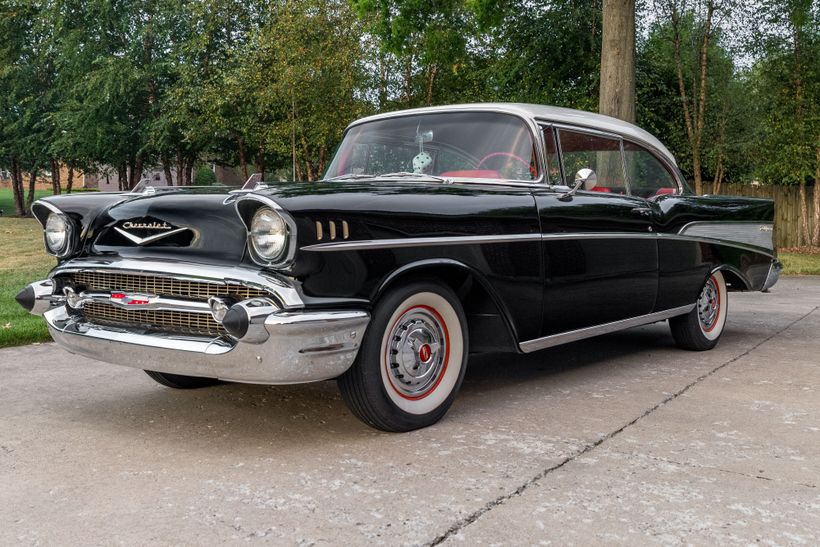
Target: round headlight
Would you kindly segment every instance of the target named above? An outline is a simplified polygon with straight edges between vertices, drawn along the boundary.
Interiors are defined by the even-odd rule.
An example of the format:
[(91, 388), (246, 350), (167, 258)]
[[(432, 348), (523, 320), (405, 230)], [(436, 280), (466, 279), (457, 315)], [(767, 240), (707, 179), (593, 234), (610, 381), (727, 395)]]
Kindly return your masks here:
[(69, 241), (71, 227), (67, 219), (62, 214), (52, 213), (47, 219), (45, 227), (45, 235), (46, 245), (49, 251), (56, 254), (60, 254), (66, 251)]
[(256, 212), (253, 217), (251, 222), (250, 235), (251, 244), (255, 253), (261, 258), (265, 260), (275, 260), (282, 256), (286, 248), (288, 235), (287, 226), (282, 216), (267, 207), (263, 207)]

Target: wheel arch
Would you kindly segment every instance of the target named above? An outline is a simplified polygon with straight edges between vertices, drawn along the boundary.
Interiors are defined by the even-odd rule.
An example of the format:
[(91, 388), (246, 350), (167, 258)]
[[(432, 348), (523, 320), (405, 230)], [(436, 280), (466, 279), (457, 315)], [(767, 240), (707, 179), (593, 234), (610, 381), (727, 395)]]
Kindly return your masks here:
[(737, 268), (729, 264), (721, 264), (711, 270), (710, 274), (720, 271), (724, 277), (728, 290), (737, 291), (747, 291), (751, 290), (751, 284), (745, 275)]
[(371, 302), (376, 302), (391, 288), (408, 281), (422, 279), (429, 279), (443, 282), (453, 290), (461, 302), (466, 316), (470, 343), (470, 352), (502, 351), (518, 352), (517, 337), (509, 311), (492, 286), (482, 274), (464, 263), (453, 259), (427, 259), (403, 265), (392, 272), (381, 282), (371, 296)]

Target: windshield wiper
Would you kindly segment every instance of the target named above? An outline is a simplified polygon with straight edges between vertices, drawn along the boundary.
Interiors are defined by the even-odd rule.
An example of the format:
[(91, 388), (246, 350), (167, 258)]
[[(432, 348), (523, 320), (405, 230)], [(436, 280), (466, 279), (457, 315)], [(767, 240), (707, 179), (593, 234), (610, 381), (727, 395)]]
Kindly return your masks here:
[(368, 174), (352, 173), (336, 176), (324, 180), (325, 182), (338, 181), (349, 180), (364, 179), (366, 178), (368, 179), (377, 178), (373, 175)]
[(432, 180), (445, 183), (451, 183), (450, 179), (434, 175), (401, 171), (402, 172), (395, 172), (382, 174), (377, 177), (380, 178), (416, 178), (423, 179)]

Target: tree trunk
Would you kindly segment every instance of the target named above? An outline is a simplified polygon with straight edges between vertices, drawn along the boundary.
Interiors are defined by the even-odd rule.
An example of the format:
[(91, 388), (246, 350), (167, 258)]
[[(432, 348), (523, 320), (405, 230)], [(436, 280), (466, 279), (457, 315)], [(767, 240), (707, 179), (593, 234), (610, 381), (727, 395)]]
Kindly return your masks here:
[(167, 155), (162, 155), (161, 161), (167, 185), (170, 186), (174, 186), (173, 174), (171, 166), (170, 159)]
[(132, 170), (131, 183), (132, 187), (137, 184), (142, 180), (144, 169), (144, 159), (140, 156), (136, 158), (133, 171)]
[(712, 23), (715, 7), (713, 1), (707, 1), (707, 13), (700, 45), (698, 66), (699, 72), (698, 77), (693, 77), (692, 86), (692, 99), (694, 103), (690, 109), (683, 72), (683, 64), (681, 50), (681, 34), (680, 30), (681, 14), (677, 9), (676, 5), (672, 8), (671, 19), (673, 34), (673, 55), (680, 96), (688, 138), (693, 158), (693, 174), (696, 194), (703, 194), (703, 188), (701, 166), (701, 141), (705, 119), (705, 107), (708, 71), (708, 50), (712, 32)]
[(240, 137), (238, 139), (238, 149), (240, 165), (241, 171), (246, 182), (249, 178), (248, 168), (247, 161), (245, 143), (244, 138)]
[(438, 69), (437, 65), (433, 64), (430, 68), (428, 76), (427, 91), (426, 104), (429, 106), (433, 104), (433, 98), (434, 84)]
[(51, 162), (52, 178), (51, 176), (52, 188), (53, 195), (57, 195), (61, 194), (61, 187), (60, 166), (59, 161), (55, 159), (52, 159)]
[(805, 180), (801, 180), (799, 186), (800, 211), (798, 246), (807, 246), (811, 244), (809, 225), (809, 218), (807, 204), (806, 187)]
[(25, 214), (23, 190), (22, 177), (19, 161), (15, 158), (12, 158), (11, 172), (12, 180), (13, 197), (15, 208), (15, 212), (17, 216), (22, 216)]
[(303, 150), (305, 167), (307, 179), (308, 182), (312, 182), (315, 180), (315, 176), (313, 167), (311, 159), (311, 152), (306, 138), (305, 138), (303, 134), (300, 138)]
[(66, 188), (67, 189), (67, 193), (71, 193), (73, 189), (74, 175), (74, 170), (72, 166), (68, 165), (67, 185)]
[(387, 78), (386, 55), (380, 48), (379, 53), (379, 82), (378, 87), (379, 91), (378, 93), (379, 109), (380, 111), (384, 109), (387, 103), (388, 94), (387, 89)]
[(185, 182), (186, 186), (191, 186), (193, 183), (193, 171), (195, 160), (195, 156), (191, 156), (186, 160), (185, 169)]
[(715, 178), (712, 190), (712, 194), (719, 195), (724, 174), (723, 160), (721, 155), (719, 156), (717, 165), (715, 171)]
[(131, 190), (139, 181), (135, 177), (137, 169), (136, 165), (137, 161), (135, 157), (131, 157), (129, 161), (128, 168), (128, 183), (125, 189)]
[(128, 189), (127, 171), (127, 167), (125, 161), (119, 165), (118, 170), (118, 189), (121, 191)]
[(405, 63), (403, 79), (404, 79), (403, 85), (404, 103), (409, 106), (411, 102), (412, 76), (412, 55), (408, 55), (405, 59)]
[(815, 247), (820, 247), (820, 136), (818, 136), (816, 154), (815, 177), (813, 189), (813, 224), (812, 245)]
[(178, 147), (176, 153), (176, 165), (177, 185), (181, 186), (184, 185), (184, 159), (181, 147)]
[(265, 166), (264, 155), (260, 150), (255, 156), (255, 172), (261, 174), (263, 180), (265, 179), (264, 174)]
[(26, 209), (26, 214), (29, 214), (31, 210), (31, 206), (34, 201), (36, 180), (37, 176), (38, 168), (35, 164), (32, 168), (30, 172), (29, 185), (28, 195)]
[(599, 112), (630, 122), (635, 123), (635, 0), (603, 0), (602, 41), (600, 79)]

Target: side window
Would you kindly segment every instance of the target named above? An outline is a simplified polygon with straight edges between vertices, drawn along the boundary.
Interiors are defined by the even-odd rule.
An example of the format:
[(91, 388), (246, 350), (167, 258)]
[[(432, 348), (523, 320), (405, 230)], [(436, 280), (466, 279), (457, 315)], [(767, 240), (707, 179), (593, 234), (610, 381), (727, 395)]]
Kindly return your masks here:
[(583, 168), (592, 169), (596, 174), (597, 182), (593, 185), (582, 190), (610, 193), (625, 194), (626, 190), (623, 164), (619, 139), (562, 129), (558, 129), (563, 165), (566, 178), (565, 184), (573, 186), (576, 173)]
[(678, 187), (674, 177), (660, 160), (647, 150), (636, 144), (624, 140), (624, 147), (625, 161), (630, 183), (630, 190), (633, 195), (645, 198), (649, 198), (659, 195), (677, 193)]
[(543, 129), (546, 152), (546, 182), (549, 184), (564, 184), (561, 178), (561, 173), (559, 165), (559, 158), (554, 130), (552, 127), (545, 127)]

